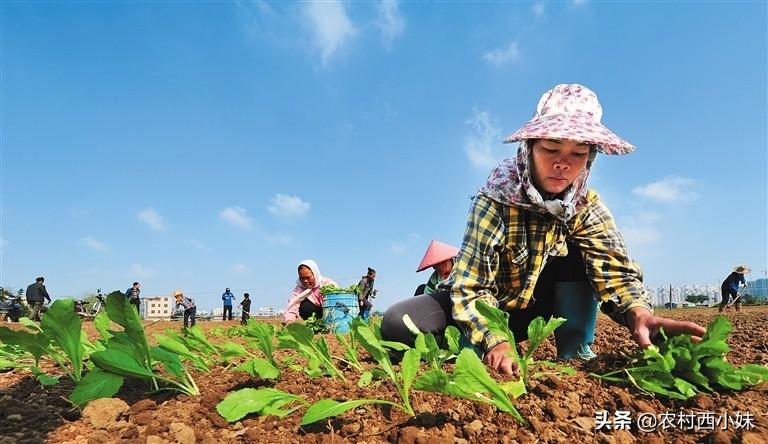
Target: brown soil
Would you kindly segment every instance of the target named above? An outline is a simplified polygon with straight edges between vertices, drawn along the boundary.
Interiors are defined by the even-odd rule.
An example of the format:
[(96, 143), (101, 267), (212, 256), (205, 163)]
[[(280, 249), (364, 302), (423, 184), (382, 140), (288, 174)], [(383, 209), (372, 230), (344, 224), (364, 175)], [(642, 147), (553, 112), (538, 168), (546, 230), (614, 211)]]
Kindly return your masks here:
[[(600, 315), (594, 348), (599, 358), (576, 366), (577, 376), (547, 376), (532, 382), (530, 393), (514, 402), (531, 425), (521, 427), (509, 416), (485, 405), (426, 392), (413, 392), (412, 403), (417, 414), (412, 419), (399, 410), (372, 406), (359, 408), (334, 419), (303, 428), (298, 427), (304, 408), (282, 420), (272, 417), (249, 416), (231, 425), (218, 415), (214, 407), (230, 392), (245, 387), (270, 386), (305, 397), (310, 403), (326, 397), (340, 400), (376, 398), (398, 401), (397, 392), (387, 383), (358, 388), (356, 371), (346, 370), (348, 382), (327, 378), (310, 379), (306, 374), (284, 369), (278, 383), (272, 384), (218, 367), (209, 373), (192, 373), (203, 395), (195, 397), (166, 392), (147, 396), (147, 385), (139, 381), (128, 381), (115, 399), (93, 401), (84, 411), (72, 409), (64, 398), (74, 387), (65, 377), (59, 385), (43, 388), (26, 369), (0, 373), (0, 444), (49, 442), (54, 443), (240, 443), (479, 443), (588, 442), (621, 443), (768, 442), (768, 384), (737, 393), (718, 393), (700, 396), (684, 402), (654, 398), (632, 387), (609, 385), (588, 375), (592, 372), (602, 373), (621, 368), (635, 347), (626, 330)], [(729, 359), (735, 365), (750, 363), (768, 364), (768, 307), (747, 307), (740, 313), (727, 313), (735, 327), (729, 341), (731, 348)], [(700, 415), (711, 411), (716, 416), (753, 415), (753, 428), (730, 426), (724, 431), (720, 425), (714, 430), (691, 430), (683, 426), (647, 433), (639, 430), (635, 421), (642, 412), (660, 415), (667, 413)], [(615, 411), (629, 411), (633, 422), (628, 430), (596, 430), (596, 414), (604, 409), (611, 420)], [(715, 309), (659, 311), (662, 316), (693, 321), (705, 325), (717, 314)], [(179, 328), (179, 323), (161, 322), (147, 327), (149, 333), (158, 333), (167, 328)], [(555, 352), (553, 344), (545, 343), (537, 354), (539, 359), (552, 359)], [(42, 367), (51, 374), (61, 373), (49, 363)], [(85, 324), (89, 337), (97, 336), (92, 324)], [(227, 323), (200, 323), (207, 330)], [(333, 350), (339, 347), (329, 334), (327, 339)], [(215, 343), (233, 339), (210, 336)], [(277, 351), (278, 360), (287, 355), (288, 351)]]

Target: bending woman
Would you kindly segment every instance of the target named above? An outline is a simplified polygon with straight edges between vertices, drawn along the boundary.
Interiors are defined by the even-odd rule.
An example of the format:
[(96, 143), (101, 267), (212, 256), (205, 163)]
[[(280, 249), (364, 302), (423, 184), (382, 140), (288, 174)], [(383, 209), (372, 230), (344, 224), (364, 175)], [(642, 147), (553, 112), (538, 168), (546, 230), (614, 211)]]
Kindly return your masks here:
[(420, 330), (441, 335), (447, 325), (456, 325), (489, 367), (506, 374), (512, 374), (515, 364), (509, 354), (513, 345), (490, 331), (475, 306), (479, 300), (509, 312), (509, 325), (518, 341), (527, 339), (527, 325), (536, 317), (562, 316), (569, 321), (555, 332), (559, 357), (588, 359), (594, 356), (589, 346), (593, 340), (598, 300), (602, 302), (602, 311), (627, 328), (635, 342), (646, 348), (662, 327), (668, 335), (687, 333), (701, 337), (706, 330), (698, 324), (671, 320), (654, 316), (638, 265), (628, 256), (624, 241), (609, 211), (595, 192), (587, 189), (587, 180), (596, 154), (627, 154), (635, 148), (601, 124), (602, 109), (594, 92), (578, 84), (559, 84), (542, 96), (532, 119), (504, 142), (520, 142), (516, 158), (503, 161), (490, 174), (486, 183), (474, 197), (458, 259), (450, 275), (435, 294), (409, 298), (390, 307), (384, 316), (381, 331), (383, 338), (412, 344), (413, 336), (403, 324), (402, 316), (407, 313)]
[(312, 260), (303, 260), (298, 267), (298, 278), (296, 282), (296, 286), (291, 295), (284, 314), (285, 324), (298, 321), (301, 319), (306, 320), (314, 314), (317, 319), (321, 319), (323, 316), (322, 303), (323, 305), (323, 296), (320, 292), (320, 288), (325, 285), (337, 285), (336, 282), (329, 278), (321, 276), (318, 265)]

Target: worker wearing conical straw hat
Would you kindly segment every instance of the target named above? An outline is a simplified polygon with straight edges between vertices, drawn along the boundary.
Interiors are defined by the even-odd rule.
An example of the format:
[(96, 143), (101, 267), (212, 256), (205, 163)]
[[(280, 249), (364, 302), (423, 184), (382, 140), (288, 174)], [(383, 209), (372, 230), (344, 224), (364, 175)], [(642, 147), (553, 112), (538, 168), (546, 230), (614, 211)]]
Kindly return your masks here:
[(432, 294), (436, 293), (440, 284), (447, 279), (453, 267), (454, 259), (459, 254), (459, 249), (455, 247), (436, 240), (432, 240), (429, 245), (416, 271), (420, 272), (431, 267), (434, 270), (427, 282), (419, 286), (420, 291), (416, 290), (418, 294)]

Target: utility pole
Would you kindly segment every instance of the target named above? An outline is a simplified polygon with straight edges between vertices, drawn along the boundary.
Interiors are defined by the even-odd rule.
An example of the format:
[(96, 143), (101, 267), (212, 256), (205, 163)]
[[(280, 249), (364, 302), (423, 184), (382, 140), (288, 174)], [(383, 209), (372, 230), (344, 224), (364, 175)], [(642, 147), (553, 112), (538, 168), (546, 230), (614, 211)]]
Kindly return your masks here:
[(672, 286), (670, 283), (669, 288), (669, 308), (671, 311), (673, 307), (672, 298)]

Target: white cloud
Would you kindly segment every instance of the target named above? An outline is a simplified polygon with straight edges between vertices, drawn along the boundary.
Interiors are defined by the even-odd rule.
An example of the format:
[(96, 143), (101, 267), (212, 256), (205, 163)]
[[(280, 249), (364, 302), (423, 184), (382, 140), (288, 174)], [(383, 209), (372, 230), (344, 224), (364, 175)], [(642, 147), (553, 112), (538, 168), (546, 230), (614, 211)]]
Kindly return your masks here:
[(202, 242), (198, 240), (194, 239), (190, 239), (186, 241), (187, 243), (195, 248), (202, 250), (210, 250), (210, 248)]
[(272, 204), (268, 208), (269, 212), (280, 217), (294, 218), (303, 216), (310, 210), (311, 204), (302, 200), (299, 196), (291, 196), (278, 193), (270, 199)]
[(302, 4), (302, 13), (304, 20), (304, 24), (312, 35), (312, 39), (320, 51), (323, 64), (327, 64), (330, 59), (357, 34), (357, 29), (347, 15), (344, 3), (340, 1), (309, 1)]
[(540, 2), (535, 2), (531, 5), (531, 9), (535, 16), (538, 17), (543, 17), (545, 12), (545, 4), (546, 3), (538, 1)]
[(660, 236), (658, 227), (661, 222), (661, 218), (657, 213), (650, 212), (637, 213), (629, 217), (625, 223), (619, 228), (624, 238), (627, 245), (631, 249), (641, 246), (654, 244), (660, 240)]
[(494, 148), (501, 145), (501, 130), (495, 126), (490, 115), (487, 111), (479, 111), (473, 108), (473, 114), (465, 123), (473, 127), (473, 133), (465, 137), (464, 146), (465, 153), (474, 166), (480, 168), (492, 168), (504, 157), (499, 155), (494, 154)]
[(588, 2), (585, 0), (572, 0), (572, 4), (577, 6), (581, 6), (586, 4)]
[(247, 210), (238, 206), (231, 207), (227, 207), (219, 212), (219, 217), (234, 226), (244, 229), (251, 229), (253, 226), (253, 221), (247, 214)]
[(405, 22), (403, 18), (400, 14), (397, 0), (381, 0), (376, 3), (377, 15), (376, 24), (381, 31), (384, 47), (388, 50), (392, 47), (392, 42), (404, 32), (405, 28)]
[(622, 233), (628, 246), (635, 246), (656, 243), (660, 238), (658, 230), (652, 226), (630, 226), (622, 229)]
[(294, 243), (294, 239), (291, 236), (280, 233), (275, 233), (271, 234), (266, 234), (264, 237), (267, 242), (274, 245), (289, 245)]
[(690, 202), (698, 198), (698, 194), (688, 189), (694, 184), (693, 180), (687, 178), (674, 176), (670, 176), (661, 180), (642, 186), (636, 187), (632, 190), (633, 194), (638, 195), (657, 202), (664, 203)]
[(254, 39), (266, 32), (266, 24), (273, 20), (275, 15), (271, 7), (265, 1), (257, 0), (235, 2), (237, 12), (243, 17), (245, 24), (245, 31), (249, 38)]
[(5, 238), (1, 237), (0, 238), (0, 253), (2, 253), (3, 252), (5, 248), (9, 243)]
[(148, 225), (152, 229), (156, 231), (166, 231), (166, 227), (164, 218), (158, 214), (153, 208), (148, 208), (141, 211), (138, 215), (138, 219)]
[(250, 268), (246, 265), (241, 263), (235, 263), (231, 268), (231, 272), (238, 274), (244, 274), (250, 272)]
[(135, 276), (135, 278), (141, 278), (145, 279), (151, 277), (155, 274), (154, 270), (146, 266), (137, 263), (132, 265), (130, 271), (131, 276)]
[(508, 62), (517, 60), (520, 56), (520, 52), (516, 41), (512, 41), (505, 48), (498, 48), (483, 54), (482, 58), (486, 61), (497, 66), (500, 66)]
[(79, 241), (79, 244), (87, 247), (92, 249), (92, 250), (104, 253), (108, 253), (109, 251), (108, 247), (103, 243), (98, 241), (89, 235), (83, 238)]

